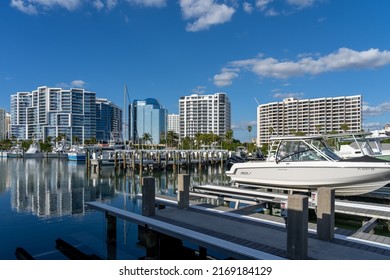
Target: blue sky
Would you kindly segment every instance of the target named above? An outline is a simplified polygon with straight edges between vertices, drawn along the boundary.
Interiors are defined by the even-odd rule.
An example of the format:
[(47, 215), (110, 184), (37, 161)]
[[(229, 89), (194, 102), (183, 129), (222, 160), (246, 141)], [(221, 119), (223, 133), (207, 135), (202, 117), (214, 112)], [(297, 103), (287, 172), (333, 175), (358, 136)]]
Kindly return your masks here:
[[(4, 0), (0, 2), (0, 107), (9, 109), (11, 94), (20, 91), (31, 91), (40, 86), (59, 87), (80, 87), (96, 92), (98, 97), (107, 98), (122, 107), (124, 102), (123, 89), (127, 84), (130, 100), (154, 97), (171, 113), (178, 113), (178, 101), (180, 96), (196, 93), (212, 94), (218, 92), (226, 92), (232, 103), (232, 120), (235, 139), (248, 140), (248, 125), (255, 127), (257, 102), (264, 103), (279, 101), (286, 97), (310, 98), (331, 97), (362, 94), (364, 103), (363, 121), (365, 129), (378, 129), (390, 122), (390, 38), (388, 30), (390, 26), (390, 1), (384, 0), (371, 1), (367, 0), (228, 0), (224, 1), (210, 0)], [(250, 135), (255, 136), (255, 128)]]

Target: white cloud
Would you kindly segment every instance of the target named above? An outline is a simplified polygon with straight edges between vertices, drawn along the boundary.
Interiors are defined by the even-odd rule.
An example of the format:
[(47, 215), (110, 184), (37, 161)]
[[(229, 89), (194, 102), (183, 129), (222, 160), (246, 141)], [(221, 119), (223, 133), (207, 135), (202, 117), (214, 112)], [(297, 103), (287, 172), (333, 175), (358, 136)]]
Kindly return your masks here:
[(86, 82), (82, 80), (74, 80), (69, 83), (71, 84), (63, 82), (62, 82), (56, 85), (58, 86), (58, 87), (67, 89), (68, 88), (84, 88), (86, 84)]
[(251, 14), (253, 11), (253, 7), (250, 3), (246, 2), (243, 3), (243, 8), (246, 13)]
[(284, 5), (280, 5), (280, 0), (277, 4), (275, 0), (256, 0), (255, 3), (256, 8), (265, 15), (267, 16), (290, 15), (290, 14), (303, 9), (313, 6), (318, 2), (323, 0), (284, 0)]
[(87, 83), (82, 80), (75, 80), (71, 82), (71, 86), (74, 87), (78, 87), (83, 88), (86, 84)]
[(269, 5), (269, 4), (273, 2), (273, 0), (256, 0), (255, 4), (257, 8), (261, 11), (263, 11), (267, 9)]
[(368, 104), (364, 104), (362, 107), (362, 111), (364, 115), (365, 116), (376, 116), (381, 115), (385, 113), (389, 113), (390, 111), (390, 102), (386, 102), (375, 106), (369, 106)]
[(117, 5), (118, 1), (116, 0), (106, 0), (106, 5), (109, 10), (113, 8)]
[(214, 84), (220, 87), (225, 86), (231, 85), (232, 84), (232, 80), (239, 76), (238, 75), (239, 69), (231, 69), (226, 68), (222, 69), (220, 74), (216, 74), (213, 79), (214, 79)]
[(103, 2), (99, 0), (95, 0), (93, 3), (94, 7), (98, 10), (100, 10), (104, 8), (104, 6)]
[(294, 97), (295, 98), (302, 98), (304, 95), (304, 93), (296, 93), (290, 92), (292, 93), (275, 93), (273, 96), (274, 98), (281, 99)]
[(192, 90), (192, 93), (196, 94), (200, 94), (200, 95), (205, 93), (205, 91), (206, 87), (202, 86), (198, 86)]
[(287, 3), (291, 5), (295, 6), (299, 8), (304, 8), (309, 7), (313, 5), (314, 5), (315, 1), (316, 0), (287, 0)]
[[(73, 11), (86, 4), (90, 5), (96, 9), (100, 10), (104, 9), (111, 10), (117, 6), (120, 0), (11, 0), (10, 6), (15, 8), (24, 13), (32, 15), (38, 14), (43, 11), (47, 11), (56, 8), (63, 8), (69, 11)], [(167, 0), (123, 0), (120, 2), (126, 2), (137, 6), (150, 7), (162, 7), (166, 6)]]
[(187, 24), (186, 30), (194, 32), (208, 29), (210, 26), (224, 23), (231, 20), (231, 18), (235, 11), (235, 9), (224, 4), (219, 4), (212, 0), (180, 0), (180, 4), (182, 12), (183, 18), (186, 20), (195, 20), (191, 23)]
[(25, 4), (23, 0), (12, 0), (10, 4), (10, 6), (15, 8), (22, 12), (27, 14), (32, 15), (38, 14), (37, 8), (32, 4), (26, 3)]
[(368, 131), (372, 130), (381, 129), (384, 127), (384, 124), (379, 122), (371, 122), (367, 123), (363, 123), (362, 125), (364, 130), (367, 131), (368, 129)]
[[(381, 51), (373, 48), (365, 51), (357, 51), (346, 48), (340, 48), (340, 49), (328, 55), (317, 57), (305, 55), (296, 61), (284, 60), (279, 60), (275, 58), (266, 58), (258, 57), (251, 59), (233, 61), (227, 64), (229, 67), (222, 68), (221, 76), (215, 76), (223, 82), (218, 83), (221, 86), (232, 84), (232, 79), (237, 78), (238, 73), (237, 69), (244, 70), (252, 72), (261, 77), (267, 77), (279, 79), (285, 79), (296, 76), (311, 75), (317, 75), (322, 73), (329, 72), (353, 69), (372, 69), (382, 67), (390, 64), (390, 51)], [(230, 73), (235, 73), (235, 75), (227, 75)]]
[(132, 4), (139, 5), (139, 6), (152, 7), (162, 7), (166, 6), (166, 0), (125, 0), (128, 2)]
[(11, 0), (10, 6), (15, 8), (24, 13), (32, 15), (39, 14), (40, 10), (48, 10), (52, 9), (56, 7), (64, 8), (70, 11), (72, 11), (76, 9), (82, 4), (82, 0)]

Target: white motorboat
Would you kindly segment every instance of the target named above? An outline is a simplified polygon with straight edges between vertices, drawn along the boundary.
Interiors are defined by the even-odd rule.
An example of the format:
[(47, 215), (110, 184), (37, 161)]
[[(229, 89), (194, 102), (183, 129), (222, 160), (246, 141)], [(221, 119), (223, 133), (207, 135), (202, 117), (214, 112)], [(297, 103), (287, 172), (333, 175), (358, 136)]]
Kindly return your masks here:
[(68, 156), (68, 160), (72, 161), (85, 162), (86, 160), (86, 154), (87, 156), (86, 150), (84, 146), (81, 146), (73, 145), (70, 149), (67, 154)]
[(314, 191), (320, 187), (327, 187), (334, 188), (337, 196), (348, 196), (359, 195), (371, 192), (384, 186), (390, 182), (390, 162), (367, 156), (350, 159), (342, 159), (327, 145), (323, 136), (305, 136), (301, 137), (277, 137), (271, 138), (272, 143), (269, 155), (265, 161), (252, 161), (240, 163), (234, 163), (230, 169), (226, 173), (235, 185), (244, 185), (260, 187), (287, 189), (292, 189), (306, 191)]
[(384, 140), (390, 139), (390, 136), (371, 133), (353, 133), (355, 134), (345, 135), (340, 137), (338, 142), (345, 143), (340, 145), (339, 150), (339, 155), (346, 158), (359, 157), (365, 155), (376, 157), (381, 159), (390, 160), (390, 150), (386, 149), (383, 149), (383, 144), (380, 142)]
[(7, 153), (7, 157), (10, 158), (22, 158), (24, 153), (23, 149), (20, 143), (17, 143), (16, 145), (12, 147), (10, 151)]

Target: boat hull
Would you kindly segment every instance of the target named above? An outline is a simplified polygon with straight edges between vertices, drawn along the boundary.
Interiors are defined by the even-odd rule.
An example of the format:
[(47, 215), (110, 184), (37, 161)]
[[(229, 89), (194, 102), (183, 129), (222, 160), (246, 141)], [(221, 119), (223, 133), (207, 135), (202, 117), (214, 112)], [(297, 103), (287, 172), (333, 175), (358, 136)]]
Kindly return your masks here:
[(73, 161), (86, 161), (86, 154), (84, 153), (68, 153), (68, 160)]
[(27, 159), (34, 158), (43, 158), (43, 154), (41, 153), (26, 153), (28, 152), (24, 153), (23, 158)]
[(235, 184), (244, 184), (289, 189), (314, 190), (321, 187), (327, 187), (334, 188), (336, 195), (343, 196), (353, 196), (368, 193), (376, 190), (384, 186), (390, 182), (390, 162), (367, 164), (369, 163), (350, 162), (347, 164), (343, 162), (321, 162), (299, 163), (279, 163), (258, 162), (254, 163), (238, 163), (233, 165), (226, 173)]
[(11, 152), (7, 154), (7, 157), (10, 158), (23, 158), (23, 154), (21, 153), (13, 153)]

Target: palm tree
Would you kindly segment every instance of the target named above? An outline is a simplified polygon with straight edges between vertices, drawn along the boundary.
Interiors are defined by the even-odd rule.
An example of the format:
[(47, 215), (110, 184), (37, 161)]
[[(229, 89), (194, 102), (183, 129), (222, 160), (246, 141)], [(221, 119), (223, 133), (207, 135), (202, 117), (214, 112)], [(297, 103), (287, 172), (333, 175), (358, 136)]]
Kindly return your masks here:
[(249, 144), (251, 142), (250, 135), (250, 134), (252, 130), (252, 126), (250, 124), (247, 128), (247, 129), (249, 133)]
[(142, 137), (143, 143), (147, 144), (145, 143), (150, 142), (151, 146), (153, 142), (152, 143), (153, 139), (150, 133), (144, 133)]
[(228, 129), (225, 135), (225, 141), (229, 143), (231, 143), (233, 138), (233, 130), (229, 129), (229, 131)]
[(74, 145), (80, 144), (79, 143), (79, 137), (75, 135), (72, 137), (72, 141)]
[(169, 146), (167, 147), (172, 146), (173, 146), (173, 143), (176, 143), (177, 144), (179, 137), (177, 133), (172, 130), (170, 130), (167, 132), (166, 139), (167, 137), (166, 142), (166, 144)]

